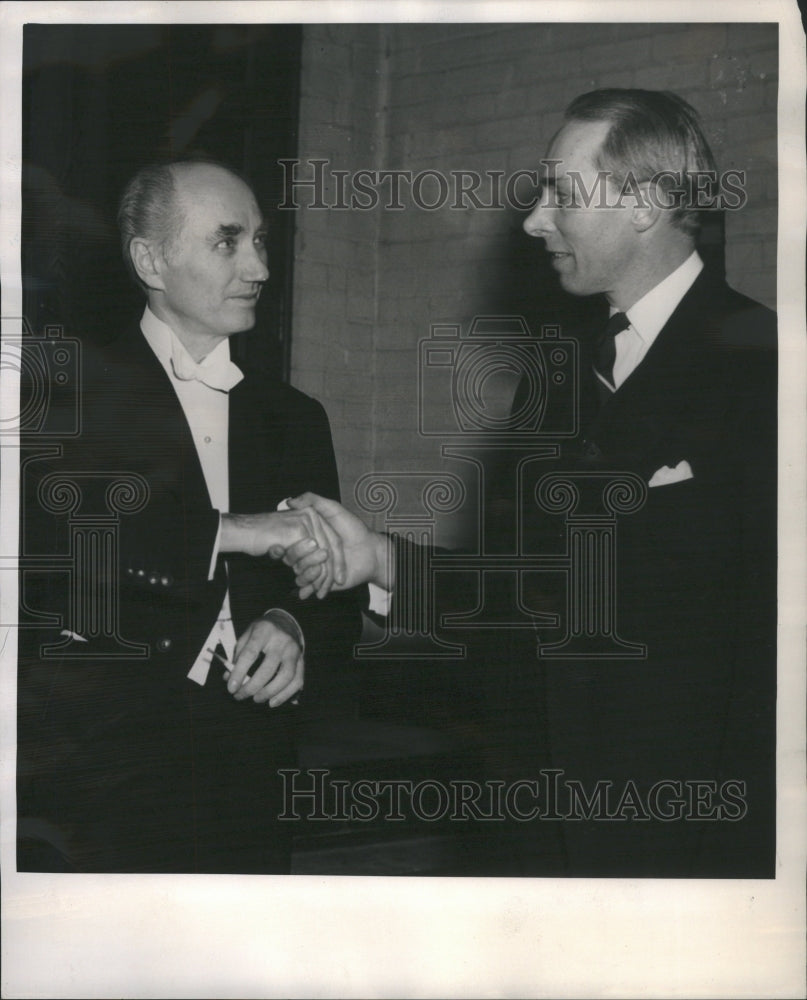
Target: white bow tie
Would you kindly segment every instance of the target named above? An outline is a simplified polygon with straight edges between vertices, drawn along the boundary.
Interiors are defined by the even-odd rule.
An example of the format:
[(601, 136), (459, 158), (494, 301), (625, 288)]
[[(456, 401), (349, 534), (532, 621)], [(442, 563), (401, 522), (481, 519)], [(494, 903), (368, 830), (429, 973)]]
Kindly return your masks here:
[(196, 362), (185, 352), (172, 355), (171, 362), (173, 373), (178, 380), (185, 381), (196, 380), (215, 390), (228, 392), (243, 379), (243, 372), (223, 353), (199, 363)]

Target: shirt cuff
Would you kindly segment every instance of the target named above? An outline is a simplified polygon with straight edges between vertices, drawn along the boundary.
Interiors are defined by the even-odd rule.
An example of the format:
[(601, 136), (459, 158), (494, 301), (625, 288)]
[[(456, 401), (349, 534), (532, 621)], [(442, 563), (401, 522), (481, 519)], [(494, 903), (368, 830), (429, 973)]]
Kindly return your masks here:
[(382, 617), (389, 617), (392, 597), (392, 592), (386, 590), (371, 582), (368, 583), (369, 597), (369, 611)]
[(88, 642), (87, 638), (71, 630), (67, 629), (62, 629), (60, 635), (67, 637), (75, 641), (86, 643)]
[(208, 574), (208, 581), (212, 581), (215, 575), (217, 559), (218, 559), (222, 529), (222, 524), (221, 513), (219, 510), (219, 519), (218, 528), (214, 543)]
[(280, 608), (273, 608), (266, 611), (261, 617), (271, 622), (287, 634), (296, 641), (300, 649), (301, 653), (305, 653), (305, 639), (301, 628), (295, 617), (285, 610)]
[(684, 460), (674, 467), (665, 466), (657, 470), (653, 475), (648, 482), (648, 487), (653, 488), (673, 484), (694, 478), (692, 469), (688, 461)]

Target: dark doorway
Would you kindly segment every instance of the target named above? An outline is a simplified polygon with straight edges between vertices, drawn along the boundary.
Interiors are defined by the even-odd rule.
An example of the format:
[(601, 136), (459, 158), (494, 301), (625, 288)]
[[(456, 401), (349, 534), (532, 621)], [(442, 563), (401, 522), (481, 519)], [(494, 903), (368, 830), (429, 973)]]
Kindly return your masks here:
[(255, 331), (237, 338), (234, 356), (268, 375), (288, 377), (292, 267), (293, 215), (276, 209), (283, 199), (283, 175), (277, 160), (296, 155), (301, 26), (295, 25), (28, 25), (24, 28), (22, 279), (26, 320), (37, 334), (50, 325), (62, 326), (68, 336), (104, 341), (143, 310), (142, 296), (123, 272), (115, 223), (117, 201), (125, 181), (143, 164), (161, 159), (200, 154), (233, 166), (249, 178), (269, 221), (270, 282), (260, 300)]

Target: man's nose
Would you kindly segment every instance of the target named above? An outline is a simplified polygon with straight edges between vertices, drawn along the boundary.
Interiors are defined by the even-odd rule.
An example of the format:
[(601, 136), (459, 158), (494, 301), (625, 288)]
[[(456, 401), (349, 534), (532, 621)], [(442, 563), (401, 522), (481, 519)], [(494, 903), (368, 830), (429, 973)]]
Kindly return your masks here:
[(264, 283), (269, 277), (270, 273), (267, 264), (267, 252), (265, 247), (260, 247), (252, 246), (247, 252), (243, 264), (242, 277), (244, 281)]
[(544, 237), (554, 228), (553, 213), (553, 209), (541, 199), (530, 214), (525, 220), (523, 224), (523, 228), (528, 235), (534, 237)]

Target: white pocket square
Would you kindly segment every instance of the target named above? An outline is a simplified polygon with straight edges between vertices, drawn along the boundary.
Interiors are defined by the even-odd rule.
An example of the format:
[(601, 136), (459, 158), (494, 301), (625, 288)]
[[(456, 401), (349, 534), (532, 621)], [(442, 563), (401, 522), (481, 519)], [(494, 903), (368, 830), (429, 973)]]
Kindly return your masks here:
[(653, 474), (648, 483), (650, 488), (668, 485), (694, 478), (692, 470), (689, 464), (686, 460), (682, 460), (673, 468), (666, 466), (660, 468)]

